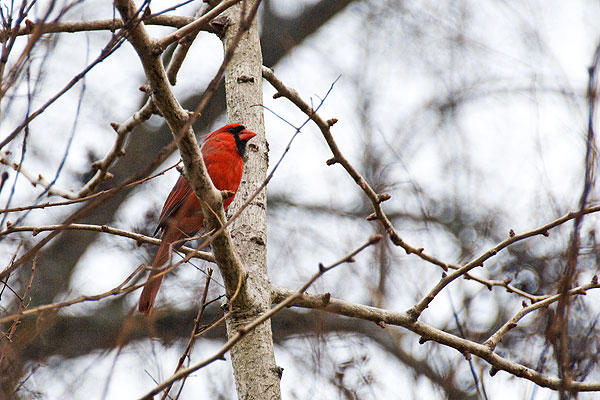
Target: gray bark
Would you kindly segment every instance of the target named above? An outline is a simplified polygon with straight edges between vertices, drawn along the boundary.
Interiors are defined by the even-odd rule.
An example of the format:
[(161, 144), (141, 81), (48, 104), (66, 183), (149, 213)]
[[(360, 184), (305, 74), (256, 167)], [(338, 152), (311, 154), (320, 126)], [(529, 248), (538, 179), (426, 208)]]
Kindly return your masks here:
[[(250, 28), (243, 36), (226, 71), (225, 82), (228, 116), (229, 122), (241, 123), (258, 134), (249, 144), (245, 162), (245, 169), (241, 186), (236, 197), (236, 202), (238, 206), (254, 192), (265, 180), (268, 164), (267, 144), (264, 129), (263, 108), (256, 106), (262, 104), (262, 56), (256, 18)], [(266, 191), (263, 190), (233, 224), (231, 233), (240, 255), (244, 269), (244, 282), (241, 293), (233, 302), (234, 313), (227, 319), (227, 332), (230, 339), (239, 329), (265, 312), (270, 308), (270, 286), (267, 274), (266, 241)], [(280, 399), (280, 374), (275, 362), (270, 319), (245, 336), (242, 340), (231, 349), (231, 357), (239, 399)], [(228, 49), (240, 25), (240, 15), (243, 5), (239, 5), (228, 10), (227, 15), (230, 22), (224, 36), (224, 47)], [(247, 2), (248, 10), (254, 2)]]

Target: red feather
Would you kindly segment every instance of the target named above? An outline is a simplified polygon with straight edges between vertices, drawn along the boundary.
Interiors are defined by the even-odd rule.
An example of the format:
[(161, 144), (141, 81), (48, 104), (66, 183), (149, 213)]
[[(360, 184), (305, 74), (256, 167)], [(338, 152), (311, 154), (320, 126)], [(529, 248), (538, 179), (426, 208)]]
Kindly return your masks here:
[[(162, 231), (162, 240), (153, 262), (149, 280), (168, 267), (173, 243), (185, 237), (191, 237), (201, 229), (203, 224), (203, 216), (199, 200), (191, 189), (186, 179), (181, 175), (166, 200), (158, 221), (157, 231)], [(241, 180), (243, 169), (243, 156), (247, 141), (257, 135), (239, 124), (229, 124), (205, 136), (205, 141), (201, 150), (208, 174), (217, 189), (232, 191), (234, 195), (223, 201), (225, 210), (233, 200)], [(138, 310), (147, 315), (151, 313), (163, 276), (146, 283), (140, 297)]]

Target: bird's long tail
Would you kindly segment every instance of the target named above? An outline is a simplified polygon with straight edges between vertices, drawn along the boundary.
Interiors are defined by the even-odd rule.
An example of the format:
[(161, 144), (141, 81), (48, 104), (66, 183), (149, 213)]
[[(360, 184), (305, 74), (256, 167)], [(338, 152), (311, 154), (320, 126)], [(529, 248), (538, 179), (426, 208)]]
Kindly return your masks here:
[(138, 308), (139, 312), (142, 312), (146, 315), (150, 315), (152, 311), (158, 291), (162, 282), (164, 275), (153, 279), (157, 275), (166, 269), (166, 265), (170, 258), (172, 243), (179, 239), (179, 234), (171, 235), (167, 232), (164, 236), (157, 252), (152, 265), (152, 269), (140, 297)]

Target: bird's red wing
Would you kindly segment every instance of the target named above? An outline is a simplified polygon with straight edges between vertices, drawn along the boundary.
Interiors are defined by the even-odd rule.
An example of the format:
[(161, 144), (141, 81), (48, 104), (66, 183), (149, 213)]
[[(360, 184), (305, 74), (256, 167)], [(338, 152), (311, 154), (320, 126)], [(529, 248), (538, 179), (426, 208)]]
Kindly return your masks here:
[(164, 204), (159, 218), (157, 227), (154, 234), (165, 227), (168, 220), (181, 206), (191, 192), (191, 188), (183, 175), (181, 175), (167, 198)]

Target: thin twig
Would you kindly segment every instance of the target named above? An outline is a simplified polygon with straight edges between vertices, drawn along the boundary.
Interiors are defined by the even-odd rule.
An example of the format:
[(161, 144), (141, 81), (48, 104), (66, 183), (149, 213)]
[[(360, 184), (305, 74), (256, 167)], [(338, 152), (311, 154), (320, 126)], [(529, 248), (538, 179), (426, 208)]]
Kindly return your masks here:
[[(21, 314), (23, 310), (27, 308), (29, 304), (27, 301), (27, 296), (32, 286), (36, 268), (37, 266), (37, 258), (35, 258), (32, 264), (32, 267), (29, 279), (26, 287), (22, 296), (18, 296), (19, 298), (19, 303), (17, 311), (17, 314)], [(20, 323), (20, 318), (16, 318), (13, 322), (6, 335), (7, 341), (3, 347), (0, 356), (0, 367), (5, 358), (8, 347)]]
[(537, 235), (548, 236), (550, 230), (580, 215), (598, 212), (600, 211), (600, 205), (591, 207), (578, 212), (571, 212), (557, 219), (537, 228), (519, 235), (514, 235), (514, 232), (506, 239), (484, 253), (472, 261), (468, 262), (458, 269), (442, 278), (430, 291), (426, 296), (408, 311), (416, 320), (440, 291), (457, 278), (477, 267), (482, 267), (485, 261), (489, 259), (505, 248), (517, 242)]
[[(546, 307), (551, 304), (558, 301), (563, 296), (563, 292), (550, 296), (545, 299), (528, 306), (524, 307), (486, 340), (484, 344), (492, 350), (494, 350), (497, 345), (508, 332), (516, 327), (519, 321), (528, 314), (540, 308)], [(576, 295), (586, 295), (588, 290), (600, 287), (597, 276), (595, 276), (590, 283), (574, 288), (568, 291), (567, 294), (570, 298)]]
[[(202, 319), (203, 314), (207, 305), (207, 297), (212, 275), (213, 271), (210, 267), (207, 270), (207, 274), (200, 307), (197, 315), (194, 321), (194, 325), (192, 329), (188, 343), (181, 357), (179, 358), (178, 363), (175, 369), (175, 373), (182, 367), (185, 360), (190, 355), (191, 349), (195, 342), (198, 336), (197, 332), (198, 333)], [(168, 395), (172, 385), (169, 385), (165, 390), (161, 400), (165, 400)], [(186, 376), (183, 380), (179, 392), (180, 393), (185, 383)]]
[[(16, 297), (20, 299), (21, 298), (19, 294), (8, 284), (9, 276), (8, 274), (6, 277), (1, 280), (0, 281), (3, 285), (1, 290), (0, 288), (0, 298), (2, 297), (5, 288), (8, 288)], [(5, 269), (9, 268), (10, 266), (14, 261), (15, 260), (18, 253), (23, 244), (23, 241), (20, 241), (12, 256)]]
[(29, 206), (16, 207), (4, 209), (0, 209), (0, 214), (24, 211), (35, 209), (44, 209), (44, 208), (61, 206), (74, 204), (83, 202), (106, 195), (117, 192), (121, 190), (130, 188), (138, 185), (162, 175), (179, 165), (179, 162), (171, 166), (150, 176), (144, 177), (115, 188), (105, 190), (88, 196), (66, 201), (53, 203), (48, 202)]
[[(110, 234), (128, 238), (135, 240), (138, 244), (145, 243), (156, 245), (160, 245), (162, 240), (157, 238), (104, 225), (80, 224), (74, 223), (66, 226), (62, 224), (39, 226), (22, 226), (14, 227), (8, 230), (0, 232), (0, 236), (10, 233), (17, 232), (32, 232), (34, 236), (44, 231), (67, 230), (73, 230), (90, 231)], [(190, 254), (194, 258), (199, 258), (211, 262), (215, 262), (214, 256), (208, 252), (204, 252), (184, 246), (178, 249), (185, 254)], [(185, 238), (186, 242), (194, 238)]]
[[(113, 32), (117, 29), (121, 29), (126, 26), (121, 18), (86, 21), (72, 21), (50, 22), (38, 21), (29, 23), (17, 30), (6, 31), (1, 29), (0, 34), (0, 42), (5, 41), (8, 34), (19, 36), (30, 35), (36, 27), (42, 33), (71, 33), (97, 31), (109, 31)], [(155, 15), (153, 16), (142, 17), (142, 21), (147, 25), (155, 25), (179, 28), (183, 27), (193, 22), (195, 18), (188, 16), (164, 15)]]
[(9, 158), (11, 153), (7, 151), (3, 150), (0, 153), (0, 163), (10, 167), (19, 173), (29, 181), (34, 187), (40, 186), (48, 190), (47, 191), (48, 195), (54, 195), (72, 200), (78, 198), (77, 193), (71, 190), (63, 189), (51, 184), (51, 182), (46, 179), (40, 174), (35, 175), (22, 167), (19, 163), (10, 161)]
[(111, 123), (111, 126), (118, 135), (113, 145), (104, 158), (93, 163), (92, 166), (97, 169), (96, 174), (81, 188), (77, 194), (77, 198), (81, 198), (93, 192), (96, 187), (106, 179), (112, 177), (108, 170), (109, 168), (118, 157), (125, 155), (123, 148), (128, 134), (136, 127), (150, 118), (154, 114), (156, 110), (151, 98), (148, 98), (144, 106), (121, 124)]
[(76, 298), (57, 303), (47, 304), (31, 308), (12, 315), (5, 316), (0, 318), (0, 323), (3, 323), (15, 320), (24, 316), (36, 314), (45, 311), (56, 310), (80, 303), (100, 300), (111, 296), (129, 293), (138, 289), (144, 285), (144, 283), (129, 286), (125, 286), (128, 282), (132, 280), (134, 276), (144, 269), (145, 265), (140, 265), (122, 282), (116, 287), (108, 291), (95, 295), (83, 295)]
[(208, 24), (213, 19), (221, 13), (242, 0), (226, 0), (221, 3), (199, 18), (174, 32), (164, 37), (157, 42), (158, 48), (163, 52), (170, 44), (174, 43), (183, 38), (187, 35), (198, 31)]

